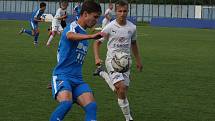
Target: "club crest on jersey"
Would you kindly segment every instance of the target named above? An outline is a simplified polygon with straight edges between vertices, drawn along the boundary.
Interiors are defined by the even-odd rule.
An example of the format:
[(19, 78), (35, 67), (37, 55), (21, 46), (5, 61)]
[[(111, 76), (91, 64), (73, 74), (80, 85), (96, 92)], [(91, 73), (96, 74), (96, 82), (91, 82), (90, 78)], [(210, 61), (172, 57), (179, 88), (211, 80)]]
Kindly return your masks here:
[(87, 52), (88, 47), (83, 44), (84, 43), (79, 43), (77, 47), (79, 49), (85, 51), (83, 52)]
[(132, 31), (128, 31), (128, 34), (131, 35), (132, 33)]

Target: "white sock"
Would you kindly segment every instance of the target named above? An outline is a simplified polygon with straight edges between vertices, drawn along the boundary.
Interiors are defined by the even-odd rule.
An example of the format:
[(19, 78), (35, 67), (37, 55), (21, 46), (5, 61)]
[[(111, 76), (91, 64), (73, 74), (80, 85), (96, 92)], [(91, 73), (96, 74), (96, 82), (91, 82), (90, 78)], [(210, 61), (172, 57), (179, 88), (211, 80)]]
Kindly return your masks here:
[(107, 72), (103, 71), (102, 70), (99, 74), (106, 82), (112, 91), (116, 90), (115, 89), (115, 88)]
[(127, 99), (128, 98), (123, 99), (119, 99), (118, 97), (118, 103), (121, 109), (126, 120), (127, 121), (133, 120), (132, 115), (131, 117), (130, 110), (129, 103)]
[(54, 36), (51, 34), (48, 40), (46, 45), (49, 45), (51, 42)]

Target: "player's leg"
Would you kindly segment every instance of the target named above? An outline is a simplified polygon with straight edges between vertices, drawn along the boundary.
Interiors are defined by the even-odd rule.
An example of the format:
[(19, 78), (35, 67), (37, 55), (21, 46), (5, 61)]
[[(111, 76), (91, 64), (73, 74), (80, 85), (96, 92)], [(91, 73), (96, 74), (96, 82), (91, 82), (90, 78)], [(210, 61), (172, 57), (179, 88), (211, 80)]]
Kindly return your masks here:
[(90, 88), (87, 84), (82, 84), (78, 86), (73, 93), (77, 99), (78, 104), (84, 109), (85, 113), (85, 121), (96, 121), (97, 105), (95, 101), (94, 97)]
[(52, 27), (49, 27), (48, 30), (48, 36), (49, 38), (52, 33)]
[(103, 66), (101, 65), (97, 66), (97, 67), (93, 74), (95, 76), (99, 76), (103, 78), (113, 92), (115, 89), (115, 88), (107, 72), (105, 71)]
[(32, 30), (31, 30), (29, 30), (22, 28), (19, 33), (20, 34), (25, 33), (31, 36), (35, 36), (34, 35), (33, 31), (31, 31), (35, 29), (36, 29), (36, 24), (34, 22), (30, 22), (30, 26), (31, 26)]
[(64, 28), (60, 25), (59, 24), (58, 30), (59, 31), (57, 31), (59, 35), (63, 32)]
[(68, 81), (64, 81), (58, 80), (57, 76), (53, 76), (52, 83), (53, 88), (52, 86), (53, 97), (59, 102), (59, 104), (56, 108), (52, 114), (50, 118), (50, 121), (62, 121), (67, 113), (68, 113), (72, 106), (72, 93), (71, 89), (72, 90), (70, 85)]
[(56, 31), (52, 31), (46, 44), (46, 46), (50, 46), (50, 44), (56, 33)]
[(38, 43), (39, 31), (39, 29), (37, 25), (36, 29), (32, 30), (34, 31), (34, 45), (37, 45)]
[(121, 109), (126, 120), (127, 121), (133, 121), (133, 119), (131, 115), (130, 110), (129, 102), (127, 98), (127, 92), (129, 84), (129, 80), (130, 82), (128, 75), (129, 77), (129, 72), (127, 72), (124, 74), (116, 72), (115, 72), (111, 74), (110, 75), (110, 76), (114, 84), (116, 93), (118, 98), (118, 104)]
[(46, 46), (50, 46), (50, 44), (57, 32), (59, 27), (60, 26), (55, 23), (51, 23), (53, 24), (52, 29), (51, 35), (50, 35), (48, 40), (46, 44)]

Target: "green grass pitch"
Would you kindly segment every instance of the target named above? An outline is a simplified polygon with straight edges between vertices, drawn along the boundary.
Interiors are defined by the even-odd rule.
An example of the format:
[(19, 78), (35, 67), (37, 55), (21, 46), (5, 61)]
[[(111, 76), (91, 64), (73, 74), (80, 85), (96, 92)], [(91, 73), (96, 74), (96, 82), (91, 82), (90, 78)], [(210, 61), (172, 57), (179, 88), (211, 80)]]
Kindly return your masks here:
[[(215, 30), (201, 29), (175, 28), (164, 28), (145, 26), (138, 26), (138, 42), (144, 67), (143, 72), (139, 73), (135, 67), (135, 62), (133, 59), (132, 74), (131, 72), (132, 80), (128, 95), (135, 121), (215, 121)], [(21, 26), (29, 28), (29, 23), (26, 21), (0, 21), (0, 98), (0, 121), (48, 121), (49, 117), (51, 113), (58, 104), (52, 99), (51, 90), (45, 89), (51, 78), (52, 70), (56, 63), (56, 51), (59, 39), (59, 36), (53, 39), (52, 47), (46, 49), (45, 43), (48, 38), (47, 31), (48, 24), (40, 24), (40, 30), (39, 45), (36, 49), (33, 45), (33, 37), (17, 34)], [(94, 92), (98, 105), (98, 121), (124, 121), (124, 118), (117, 104), (116, 96), (107, 86), (104, 81), (97, 77), (91, 76), (94, 69), (94, 60), (92, 52), (92, 41), (91, 41), (87, 57), (86, 58), (83, 71), (84, 78), (90, 85)], [(84, 113), (82, 109), (74, 104), (72, 109), (66, 117), (64, 121), (84, 121)], [(104, 43), (101, 55), (105, 59), (105, 50), (106, 45)]]

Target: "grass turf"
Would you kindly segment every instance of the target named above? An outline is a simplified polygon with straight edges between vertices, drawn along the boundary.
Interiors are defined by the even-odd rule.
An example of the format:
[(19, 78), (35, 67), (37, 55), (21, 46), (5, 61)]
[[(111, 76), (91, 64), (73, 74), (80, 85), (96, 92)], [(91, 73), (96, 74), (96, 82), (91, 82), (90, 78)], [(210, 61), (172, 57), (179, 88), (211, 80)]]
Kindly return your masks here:
[[(135, 121), (215, 121), (215, 94), (214, 96), (215, 88), (215, 51), (214, 30), (202, 29), (174, 28), (164, 28), (145, 26), (138, 26), (138, 41), (143, 62), (144, 67), (143, 72), (139, 73), (135, 67), (135, 62), (133, 59), (132, 74), (131, 72), (132, 80), (128, 95)], [(56, 50), (59, 37), (54, 38), (51, 48), (45, 48), (45, 43), (48, 38), (47, 31), (48, 24), (40, 24), (40, 30), (39, 45), (36, 49), (33, 45), (33, 37), (17, 34), (21, 26), (29, 28), (29, 23), (25, 21), (0, 21), (0, 31), (1, 35), (0, 44), (0, 52), (1, 56), (0, 61), (0, 121), (47, 121), (51, 113), (58, 104), (51, 98), (51, 91), (45, 89), (51, 78), (52, 70), (56, 63)], [(117, 104), (116, 96), (110, 91), (105, 83), (100, 78), (91, 76), (94, 69), (94, 63), (92, 51), (92, 42), (91, 42), (84, 66), (83, 72), (84, 78), (90, 85), (94, 92), (98, 105), (98, 121), (125, 121)], [(66, 117), (64, 121), (84, 121), (84, 113), (82, 109), (75, 104), (72, 109)], [(101, 55), (105, 58), (105, 46), (104, 44)]]

